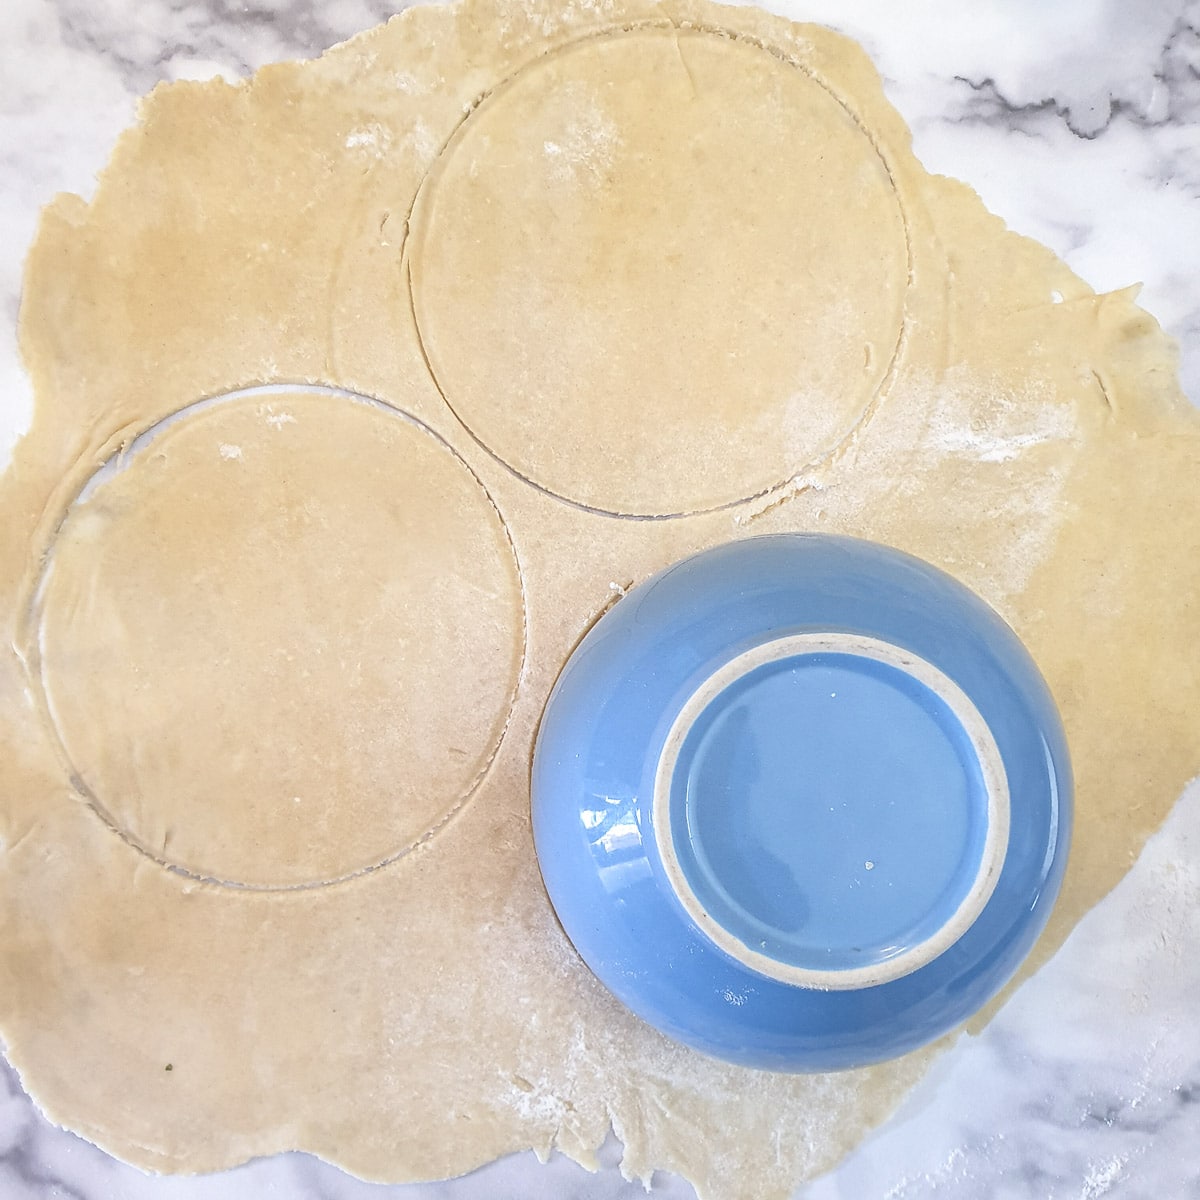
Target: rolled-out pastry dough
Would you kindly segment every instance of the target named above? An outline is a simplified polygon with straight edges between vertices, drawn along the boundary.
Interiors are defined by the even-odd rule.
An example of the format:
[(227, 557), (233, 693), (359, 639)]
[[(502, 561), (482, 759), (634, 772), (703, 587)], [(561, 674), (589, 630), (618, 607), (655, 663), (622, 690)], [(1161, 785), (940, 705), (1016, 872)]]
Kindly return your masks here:
[(1200, 587), (1200, 422), (1177, 390), (1173, 347), (1127, 292), (1098, 297), (1044, 248), (1007, 232), (963, 185), (924, 173), (861, 50), (832, 32), (707, 3), (466, 4), (413, 9), (311, 63), (268, 67), (246, 82), (160, 87), (120, 143), (90, 205), (66, 195), (48, 207), (28, 267), (20, 336), (38, 398), (32, 427), (0, 484), (0, 913), (0, 1032), (25, 1084), (51, 1118), (148, 1169), (200, 1172), (295, 1146), (374, 1179), (407, 1180), (455, 1175), (512, 1149), (557, 1147), (587, 1163), (610, 1125), (624, 1141), (626, 1171), (679, 1170), (706, 1196), (771, 1200), (830, 1164), (890, 1110), (937, 1050), (839, 1076), (773, 1076), (727, 1067), (670, 1043), (625, 1012), (591, 977), (560, 932), (540, 884), (528, 824), (528, 761), (540, 710), (565, 656), (616, 592), (693, 549), (760, 532), (825, 529), (876, 538), (939, 563), (995, 604), (1031, 648), (1061, 705), (1078, 772), (1076, 845), (1062, 898), (1032, 967), (1115, 882), (1200, 763), (1200, 669), (1188, 652)]

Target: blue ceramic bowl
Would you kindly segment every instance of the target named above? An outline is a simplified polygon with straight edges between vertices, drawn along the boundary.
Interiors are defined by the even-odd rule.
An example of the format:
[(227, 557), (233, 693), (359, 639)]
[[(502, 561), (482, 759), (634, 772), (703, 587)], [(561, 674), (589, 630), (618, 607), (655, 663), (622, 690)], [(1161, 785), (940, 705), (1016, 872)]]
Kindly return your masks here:
[(756, 1067), (797, 1072), (849, 1068), (901, 1055), (949, 1030), (984, 1004), (1015, 971), (1044, 925), (1064, 875), (1071, 819), (1071, 776), (1064, 734), (1051, 697), (1030, 657), (1009, 627), (974, 594), (929, 564), (879, 545), (837, 536), (781, 535), (740, 541), (686, 559), (630, 592), (590, 630), (563, 670), (545, 709), (532, 766), (533, 826), (541, 873), (565, 931), (595, 974), (633, 1011), (666, 1034), (713, 1056)]

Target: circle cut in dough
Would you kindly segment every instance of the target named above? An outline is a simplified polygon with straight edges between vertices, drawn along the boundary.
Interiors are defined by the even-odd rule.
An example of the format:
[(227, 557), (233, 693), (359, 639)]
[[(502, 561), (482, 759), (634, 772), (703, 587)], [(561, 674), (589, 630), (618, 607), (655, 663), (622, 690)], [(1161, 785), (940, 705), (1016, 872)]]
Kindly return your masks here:
[(369, 402), (317, 392), (241, 396), (175, 419), (69, 512), (57, 537), (41, 600), (41, 679), (50, 715), (79, 787), (122, 837), (162, 864), (211, 881), (258, 888), (313, 887), (390, 862), (437, 829), (474, 789), (495, 754), (512, 706), (523, 650), (523, 603), (517, 562), (503, 522), (477, 477), (449, 447), (417, 421)]
[(614, 515), (667, 516), (716, 508), (765, 492), (826, 457), (858, 426), (885, 380), (900, 343), (909, 273), (906, 222), (886, 161), (853, 113), (811, 73), (752, 40), (700, 30), (643, 28), (586, 39), (535, 61), (485, 97), (455, 133), (417, 199), (410, 261), (412, 300), (428, 364), (450, 407), (478, 441), (519, 475), (563, 500)]

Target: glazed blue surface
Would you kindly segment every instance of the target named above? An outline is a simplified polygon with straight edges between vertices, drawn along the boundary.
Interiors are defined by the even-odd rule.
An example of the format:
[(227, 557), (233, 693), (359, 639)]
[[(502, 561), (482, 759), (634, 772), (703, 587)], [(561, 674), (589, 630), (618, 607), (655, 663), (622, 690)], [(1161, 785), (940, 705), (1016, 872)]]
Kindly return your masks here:
[[(856, 1066), (898, 1055), (938, 1036), (972, 1014), (1013, 974), (1045, 923), (1062, 878), (1069, 838), (1071, 782), (1066, 744), (1056, 710), (1035, 666), (1013, 632), (983, 602), (942, 572), (907, 555), (862, 541), (814, 535), (780, 535), (739, 541), (685, 560), (631, 591), (590, 630), (562, 672), (545, 710), (533, 763), (533, 826), (540, 866), (551, 900), (568, 935), (592, 970), (634, 1012), (669, 1035), (719, 1058), (775, 1070), (824, 1070)], [(715, 670), (763, 642), (792, 634), (833, 631), (870, 636), (917, 654), (940, 669), (970, 698), (992, 732), (1007, 774), (1012, 810), (1007, 852), (996, 888), (978, 918), (948, 950), (916, 971), (873, 987), (828, 991), (781, 982), (743, 964), (718, 947), (689, 917), (666, 876), (651, 812), (658, 762), (669, 732), (686, 701)], [(872, 859), (903, 882), (895, 928), (921, 929), (922, 874), (935, 879), (935, 912), (962, 883), (953, 859), (970, 860), (978, 831), (950, 816), (950, 828), (928, 845), (907, 834)], [(916, 740), (942, 757), (923, 765), (906, 792), (921, 823), (920, 777), (948, 787), (947, 808), (977, 787), (948, 713), (938, 711), (937, 696), (902, 695), (887, 697), (889, 711), (920, 728), (920, 708), (930, 720)], [(724, 846), (718, 813), (720, 789), (737, 781), (706, 761), (701, 743), (713, 735), (699, 721), (696, 744), (680, 756), (698, 775), (697, 816), (704, 852), (749, 860), (755, 844), (772, 840), (769, 828), (748, 828)], [(846, 932), (855, 924), (873, 934), (877, 956), (887, 940), (887, 906), (865, 903), (849, 925), (822, 913), (808, 929), (831, 939), (835, 959), (853, 952)], [(862, 820), (850, 843), (865, 862), (870, 807), (861, 790), (887, 757), (873, 750), (856, 769), (851, 795)], [(823, 667), (876, 706), (895, 681), (830, 660)], [(820, 947), (803, 930), (798, 940), (777, 929), (776, 954), (806, 960)], [(787, 867), (816, 861), (792, 846), (783, 850)], [(764, 736), (788, 753), (786, 730), (767, 727)], [(809, 875), (816, 899), (827, 898), (831, 883)], [(819, 832), (827, 849), (842, 843), (831, 825)], [(778, 927), (785, 904), (773, 903), (768, 914)], [(755, 676), (745, 686), (751, 693), (768, 685)], [(756, 720), (770, 695), (768, 689), (754, 705)], [(734, 865), (725, 886), (748, 873)], [(686, 807), (672, 800), (673, 823)]]
[(887, 960), (933, 935), (964, 900), (974, 880), (984, 843), (984, 783), (969, 738), (949, 707), (931, 690), (887, 663), (851, 655), (817, 653), (761, 665), (720, 693), (698, 717), (683, 745), (673, 778), (671, 831), (683, 872), (706, 910), (739, 938), (780, 962), (817, 970), (857, 968)]

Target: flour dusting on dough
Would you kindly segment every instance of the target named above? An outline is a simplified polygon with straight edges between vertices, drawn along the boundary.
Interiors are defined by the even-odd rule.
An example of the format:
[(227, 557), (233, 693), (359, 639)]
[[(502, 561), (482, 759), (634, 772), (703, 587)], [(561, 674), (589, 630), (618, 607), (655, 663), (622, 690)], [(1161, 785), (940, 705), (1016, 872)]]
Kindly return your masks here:
[(561, 183), (600, 183), (613, 164), (619, 140), (618, 127), (603, 110), (596, 96), (583, 83), (571, 81), (561, 87), (555, 98), (555, 108), (564, 115), (561, 130), (552, 138), (543, 140), (543, 149), (551, 168), (551, 178)]
[[(819, 493), (821, 522), (831, 527), (857, 529), (873, 525), (886, 531), (883, 538), (904, 545), (903, 523), (913, 525), (915, 512), (931, 523), (955, 519), (956, 509), (965, 508), (1001, 535), (990, 539), (986, 557), (963, 554), (947, 542), (940, 546), (940, 564), (997, 604), (1020, 594), (1053, 549), (1064, 518), (1060, 499), (1080, 446), (1074, 408), (1052, 398), (1037, 381), (1022, 385), (962, 368), (937, 376), (913, 371), (888, 393), (866, 426), (833, 464), (798, 474), (780, 496), (769, 496), (751, 512), (756, 515), (771, 511), (789, 497)], [(953, 493), (946, 492), (941, 473), (956, 459), (969, 468)]]
[(948, 373), (939, 387), (929, 417), (927, 444), (931, 450), (972, 456), (982, 463), (1008, 462), (1033, 447), (1052, 442), (1069, 442), (1078, 435), (1078, 423), (1072, 407), (1053, 395), (1044, 383), (1032, 380), (1024, 389), (1014, 390), (1011, 381), (999, 378), (978, 378), (962, 369)]
[(288, 424), (297, 424), (297, 418), (290, 412), (285, 411), (277, 412), (273, 406), (267, 405), (259, 410), (264, 413), (266, 424), (278, 431)]
[(356, 128), (346, 135), (344, 145), (346, 149), (362, 151), (366, 156), (380, 159), (386, 156), (392, 145), (392, 135), (389, 129), (378, 122), (371, 122), (370, 124)]

